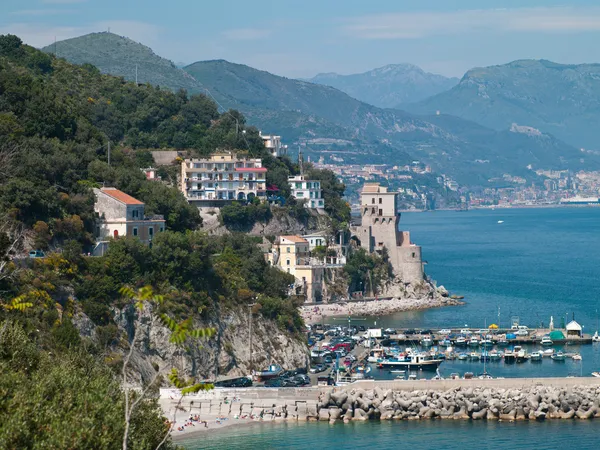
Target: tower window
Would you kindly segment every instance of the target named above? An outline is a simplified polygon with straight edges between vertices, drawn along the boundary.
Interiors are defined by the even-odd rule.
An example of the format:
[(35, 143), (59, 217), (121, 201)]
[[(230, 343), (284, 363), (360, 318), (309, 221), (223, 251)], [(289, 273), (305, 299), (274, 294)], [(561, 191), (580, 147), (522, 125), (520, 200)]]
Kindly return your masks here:
[(375, 198), (372, 198), (372, 204), (375, 204)]
[(382, 204), (382, 198), (379, 198), (379, 204)]

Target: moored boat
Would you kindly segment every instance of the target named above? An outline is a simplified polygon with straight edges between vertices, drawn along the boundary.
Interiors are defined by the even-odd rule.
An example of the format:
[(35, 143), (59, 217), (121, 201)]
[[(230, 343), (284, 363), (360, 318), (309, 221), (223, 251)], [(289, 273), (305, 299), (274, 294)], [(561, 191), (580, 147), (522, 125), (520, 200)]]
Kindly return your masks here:
[(558, 351), (551, 356), (552, 360), (561, 362), (564, 361), (565, 361), (566, 357), (562, 351)]
[(469, 356), (470, 360), (474, 361), (478, 361), (480, 359), (480, 355), (476, 352), (471, 352)]
[(467, 343), (466, 338), (463, 336), (459, 336), (455, 341), (455, 346), (465, 346)]
[(489, 354), (491, 362), (492, 361), (498, 361), (502, 358), (502, 354), (496, 350), (492, 350)]
[(379, 363), (379, 367), (403, 367), (411, 369), (434, 370), (444, 361), (442, 359), (438, 359), (424, 353), (414, 353), (402, 357), (385, 359)]
[(507, 363), (514, 363), (516, 360), (516, 353), (513, 351), (515, 350), (508, 350), (504, 352), (504, 362)]
[(553, 342), (549, 336), (544, 336), (541, 340), (541, 342), (540, 342), (542, 346), (552, 346), (553, 344)]
[(468, 359), (469, 355), (466, 353), (460, 353), (458, 356), (458, 360), (459, 360), (463, 361)]
[(532, 362), (535, 361), (537, 362), (542, 360), (542, 353), (538, 351), (535, 351), (530, 354), (530, 358)]
[(596, 343), (599, 342), (600, 342), (600, 337), (598, 333), (598, 331), (596, 331), (592, 337), (592, 342)]
[(429, 347), (433, 345), (433, 341), (431, 337), (429, 336), (424, 336), (421, 340), (421, 345), (427, 347)]
[(517, 363), (522, 363), (526, 361), (527, 357), (527, 351), (521, 348), (517, 351), (516, 360)]
[(478, 338), (474, 337), (472, 337), (469, 341), (469, 346), (474, 347), (475, 347), (479, 346), (479, 342), (480, 342)]

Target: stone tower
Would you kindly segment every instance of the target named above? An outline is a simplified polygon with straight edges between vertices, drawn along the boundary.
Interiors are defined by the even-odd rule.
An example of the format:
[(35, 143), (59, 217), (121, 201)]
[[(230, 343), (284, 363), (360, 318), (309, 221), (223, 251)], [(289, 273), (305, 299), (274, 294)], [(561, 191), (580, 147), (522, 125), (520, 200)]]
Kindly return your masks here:
[(358, 228), (356, 233), (361, 242), (361, 246), (371, 253), (380, 252), (386, 246), (395, 275), (404, 282), (411, 283), (418, 283), (424, 280), (423, 265), (421, 255), (421, 247), (411, 243), (409, 231), (399, 231), (400, 216), (397, 212), (397, 193), (389, 191), (378, 183), (365, 183), (361, 192), (360, 204), (361, 208), (361, 224)]

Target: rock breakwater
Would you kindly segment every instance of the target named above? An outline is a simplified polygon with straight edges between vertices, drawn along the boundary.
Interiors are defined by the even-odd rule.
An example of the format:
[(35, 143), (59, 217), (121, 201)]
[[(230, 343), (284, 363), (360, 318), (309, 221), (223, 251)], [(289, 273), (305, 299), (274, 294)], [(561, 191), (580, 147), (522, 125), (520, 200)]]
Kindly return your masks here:
[(370, 390), (352, 389), (321, 393), (317, 404), (318, 420), (339, 421), (348, 422), (354, 420), (409, 420), (432, 419), (471, 420), (499, 420), (504, 421), (558, 419), (588, 419), (600, 417), (600, 387), (592, 386), (577, 386), (566, 388), (547, 386), (537, 386), (515, 389), (506, 389), (479, 387), (459, 387), (444, 391), (428, 390), (404, 391), (384, 390), (378, 387)]

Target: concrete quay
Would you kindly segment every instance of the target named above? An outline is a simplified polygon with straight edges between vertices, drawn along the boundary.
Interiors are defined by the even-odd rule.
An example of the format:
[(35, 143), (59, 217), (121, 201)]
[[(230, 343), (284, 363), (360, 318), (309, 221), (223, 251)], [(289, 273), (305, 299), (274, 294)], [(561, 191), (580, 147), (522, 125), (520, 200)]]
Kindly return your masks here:
[(554, 418), (563, 419), (600, 417), (600, 378), (510, 378), (498, 379), (387, 381), (360, 381), (341, 387), (330, 386), (303, 388), (263, 388), (217, 389), (207, 392), (186, 396), (182, 399), (176, 389), (161, 389), (160, 404), (166, 416), (172, 421), (176, 411), (176, 422), (181, 422), (192, 416), (198, 416), (202, 420), (288, 421), (327, 420), (331, 421), (442, 418), (464, 419), (517, 420)]

